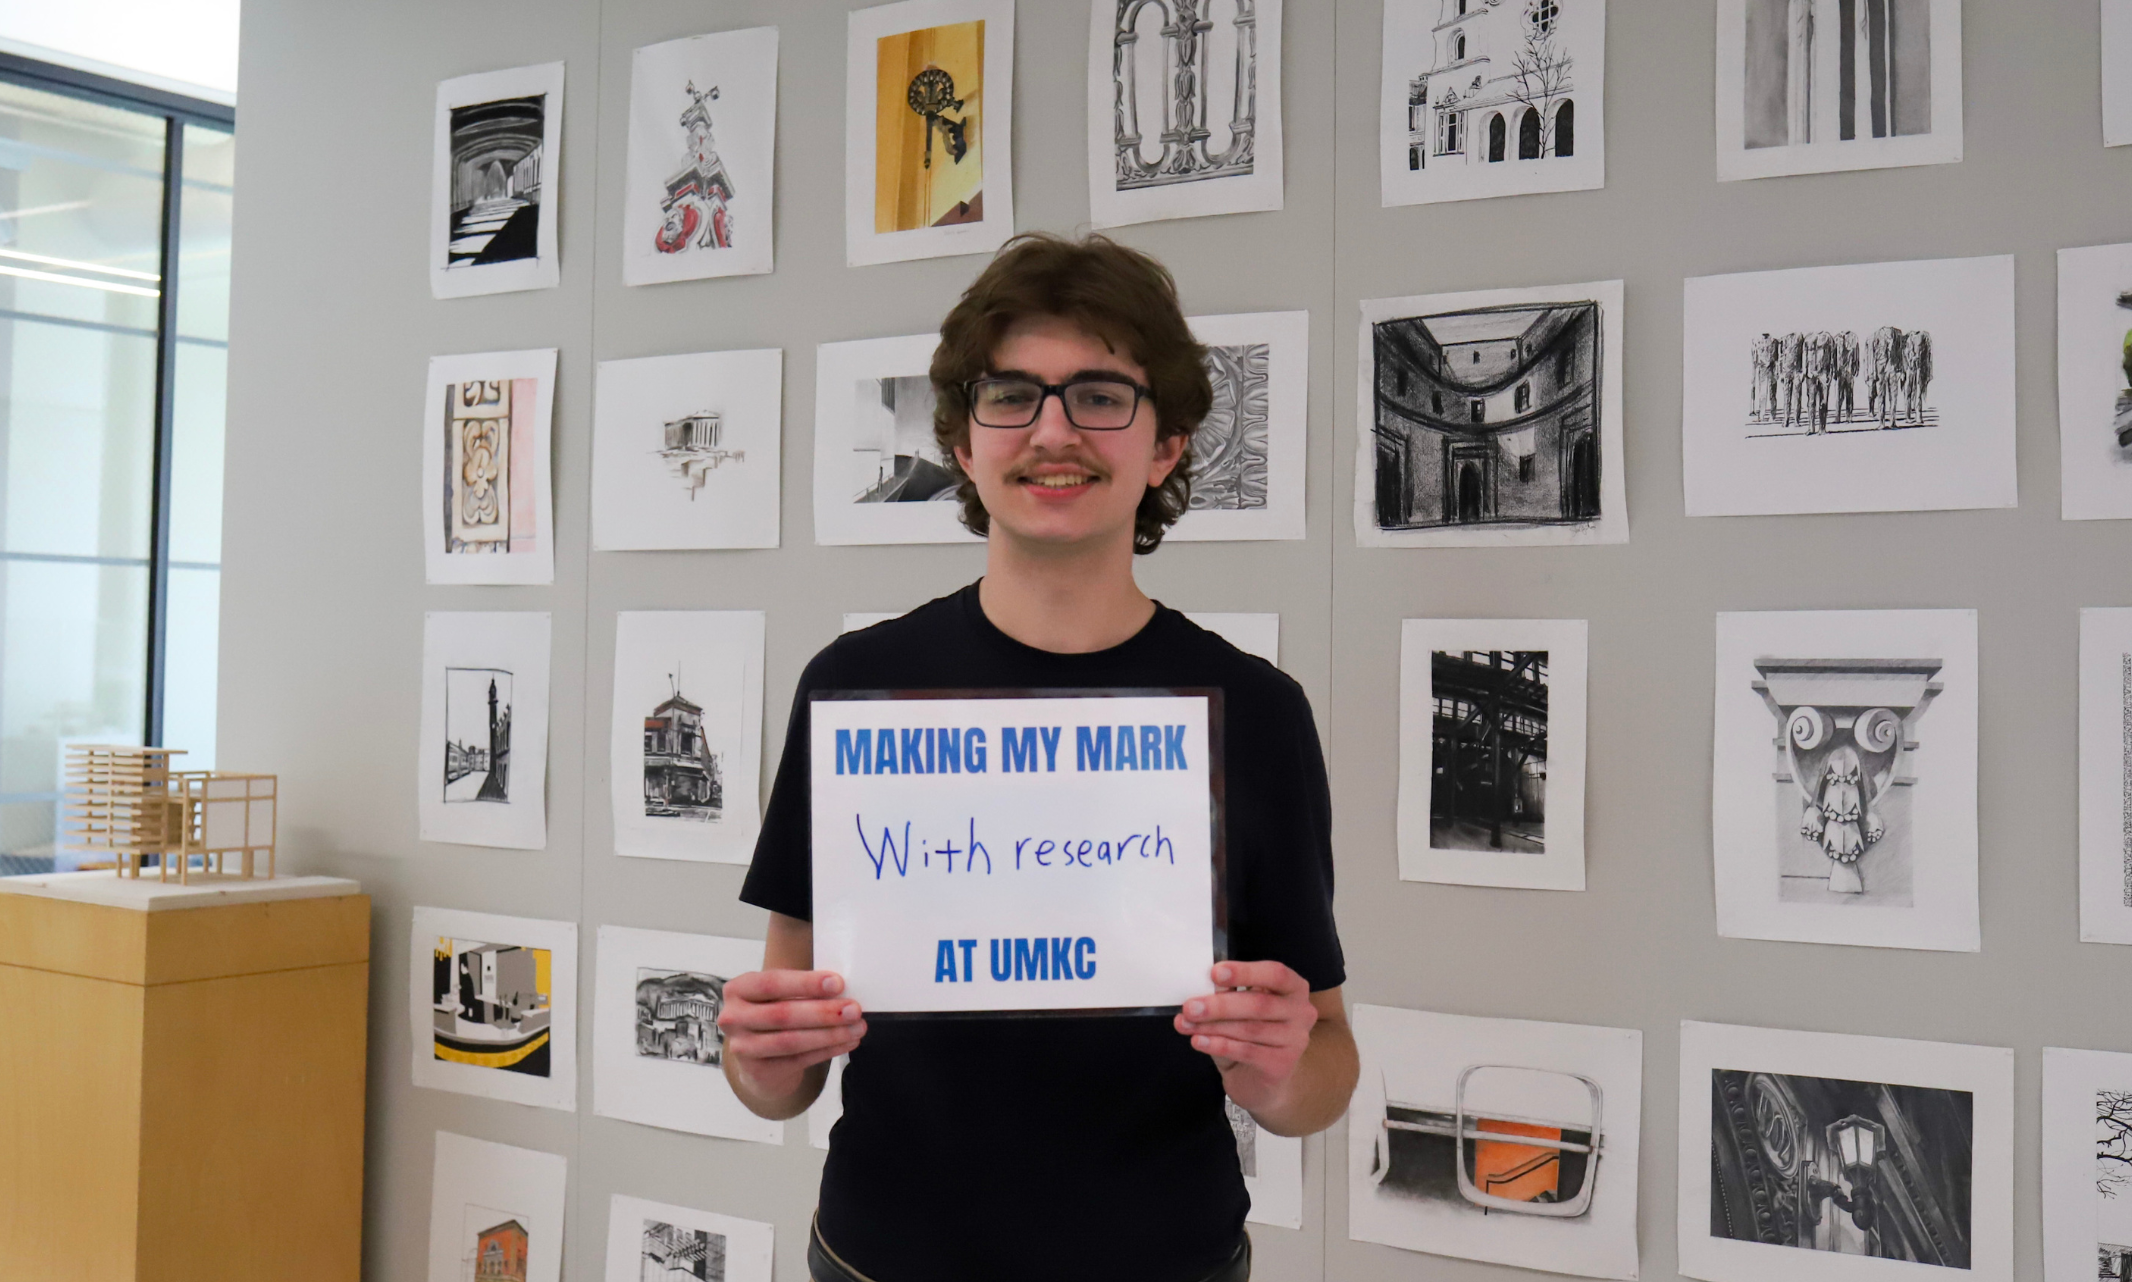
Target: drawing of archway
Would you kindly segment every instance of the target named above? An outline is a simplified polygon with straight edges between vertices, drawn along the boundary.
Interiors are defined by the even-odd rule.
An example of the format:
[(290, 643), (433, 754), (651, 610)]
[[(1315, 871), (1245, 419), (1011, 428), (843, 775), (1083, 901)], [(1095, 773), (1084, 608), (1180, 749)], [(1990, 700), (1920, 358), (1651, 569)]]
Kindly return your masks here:
[(1579, 436), (1571, 447), (1570, 456), (1567, 514), (1571, 520), (1593, 520), (1600, 516), (1599, 469), (1595, 437), (1588, 432)]
[(1491, 115), (1488, 127), (1488, 161), (1493, 162), (1500, 162), (1505, 159), (1507, 130), (1505, 118), (1498, 112)]
[(1519, 123), (1518, 158), (1522, 160), (1541, 159), (1541, 116), (1535, 108), (1527, 107), (1522, 114)]
[(1555, 111), (1554, 144), (1554, 156), (1561, 158), (1573, 157), (1575, 150), (1575, 113), (1573, 100), (1565, 100)]

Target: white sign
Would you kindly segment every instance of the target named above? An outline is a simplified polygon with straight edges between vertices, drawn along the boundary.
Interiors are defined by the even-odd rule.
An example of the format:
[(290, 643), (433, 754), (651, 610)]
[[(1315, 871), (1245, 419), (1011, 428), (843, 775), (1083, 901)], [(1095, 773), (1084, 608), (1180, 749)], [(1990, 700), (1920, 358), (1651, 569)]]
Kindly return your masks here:
[(1210, 989), (1214, 933), (1208, 695), (817, 699), (810, 707), (815, 964), (845, 976), (849, 993), (868, 1013), (1170, 1008)]

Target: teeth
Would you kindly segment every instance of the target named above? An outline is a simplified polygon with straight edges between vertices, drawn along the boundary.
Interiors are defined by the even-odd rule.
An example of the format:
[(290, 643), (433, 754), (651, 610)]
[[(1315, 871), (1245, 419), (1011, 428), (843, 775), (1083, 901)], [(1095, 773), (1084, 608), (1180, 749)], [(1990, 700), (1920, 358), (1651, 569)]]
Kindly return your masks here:
[(1050, 475), (1028, 478), (1035, 484), (1054, 489), (1069, 488), (1079, 485), (1091, 479), (1084, 475), (1071, 476), (1059, 475)]

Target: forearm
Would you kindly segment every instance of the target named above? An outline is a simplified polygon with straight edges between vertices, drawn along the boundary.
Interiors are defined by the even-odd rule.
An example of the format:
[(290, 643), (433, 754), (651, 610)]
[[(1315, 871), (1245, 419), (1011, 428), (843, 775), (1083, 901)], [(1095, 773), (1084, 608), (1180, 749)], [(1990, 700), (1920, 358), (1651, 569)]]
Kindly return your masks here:
[(828, 1063), (817, 1064), (803, 1071), (796, 1089), (784, 1095), (770, 1095), (754, 1089), (743, 1079), (734, 1057), (728, 1055), (722, 1064), (726, 1080), (743, 1105), (756, 1115), (771, 1120), (784, 1120), (800, 1115), (810, 1108), (822, 1091), (828, 1072)]
[[(1321, 1019), (1311, 1030), (1308, 1043), (1291, 1076), (1265, 1103), (1244, 1103), (1261, 1127), (1277, 1135), (1299, 1137), (1328, 1129), (1347, 1109), (1359, 1071), (1358, 1055), (1349, 1026), (1343, 1020)], [(1237, 1065), (1225, 1072), (1225, 1084), (1235, 1074), (1251, 1072), (1247, 1066)]]

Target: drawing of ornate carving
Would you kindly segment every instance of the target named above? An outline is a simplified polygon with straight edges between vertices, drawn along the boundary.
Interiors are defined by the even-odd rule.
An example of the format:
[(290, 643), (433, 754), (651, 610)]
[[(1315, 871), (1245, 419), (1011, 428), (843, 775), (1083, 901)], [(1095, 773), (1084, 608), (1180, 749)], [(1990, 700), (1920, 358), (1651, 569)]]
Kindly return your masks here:
[[(1118, 0), (1113, 45), (1115, 183), (1118, 191), (1251, 173), (1255, 156), (1256, 44), (1256, 0), (1235, 0), (1237, 49), (1236, 80), (1229, 147), (1218, 157), (1208, 154), (1207, 99), (1211, 0)], [(1150, 163), (1141, 153), (1142, 138), (1137, 90), (1138, 17), (1150, 5), (1163, 15), (1163, 121), (1160, 156)]]
[(1796, 792), (1797, 834), (1828, 860), (1828, 891), (1839, 894), (1860, 894), (1866, 890), (1861, 860), (1890, 833), (1892, 790), (1915, 782), (1900, 770), (1917, 746), (1916, 724), (1944, 686), (1931, 679), (1940, 671), (1940, 660), (1760, 658), (1754, 664), (1762, 679), (1752, 684), (1778, 722), (1776, 782), (1781, 798)]
[(1239, 510), (1264, 508), (1267, 504), (1269, 416), (1269, 345), (1208, 346), (1206, 359), (1214, 394), (1210, 410), (1193, 438), (1190, 510)]

